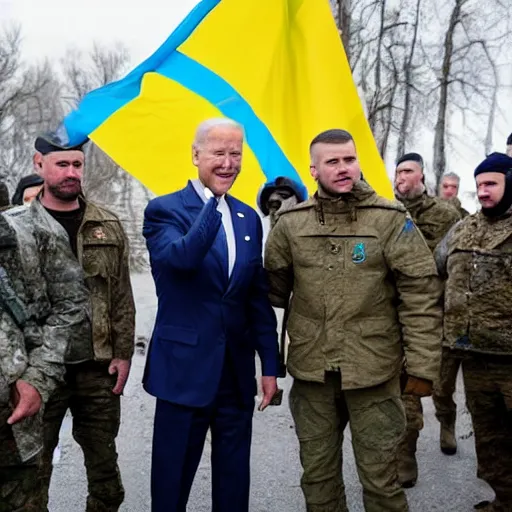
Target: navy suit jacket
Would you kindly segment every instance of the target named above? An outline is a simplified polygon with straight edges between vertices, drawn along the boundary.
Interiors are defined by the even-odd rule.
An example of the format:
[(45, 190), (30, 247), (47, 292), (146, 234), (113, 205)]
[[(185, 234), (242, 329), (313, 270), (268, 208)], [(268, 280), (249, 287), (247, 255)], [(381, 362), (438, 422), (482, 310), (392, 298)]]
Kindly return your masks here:
[(255, 350), (261, 359), (263, 376), (278, 376), (278, 347), (275, 315), (268, 298), (268, 280), (262, 265), (262, 228), (260, 219), (253, 209), (231, 196), (225, 196), (231, 213), (236, 243), (236, 259), (230, 279), (227, 274), (226, 249), (221, 247), (217, 234), (222, 222), (222, 216), (217, 210), (217, 201), (212, 198), (205, 205), (189, 181), (186, 189), (152, 200), (146, 208), (143, 233), (146, 239), (158, 300), (157, 317), (148, 353), (143, 383), (147, 392), (156, 397), (173, 403), (195, 407), (208, 406), (214, 399), (219, 385), (227, 345), (243, 401), (253, 403), (256, 392), (255, 369)]

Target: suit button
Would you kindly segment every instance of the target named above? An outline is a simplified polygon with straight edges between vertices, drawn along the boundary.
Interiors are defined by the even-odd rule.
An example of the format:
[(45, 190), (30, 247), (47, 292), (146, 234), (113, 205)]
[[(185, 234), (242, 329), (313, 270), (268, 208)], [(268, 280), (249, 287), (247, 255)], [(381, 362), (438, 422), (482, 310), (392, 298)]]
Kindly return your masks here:
[(330, 265), (326, 268), (330, 271), (332, 271), (334, 268), (334, 266), (332, 265)]

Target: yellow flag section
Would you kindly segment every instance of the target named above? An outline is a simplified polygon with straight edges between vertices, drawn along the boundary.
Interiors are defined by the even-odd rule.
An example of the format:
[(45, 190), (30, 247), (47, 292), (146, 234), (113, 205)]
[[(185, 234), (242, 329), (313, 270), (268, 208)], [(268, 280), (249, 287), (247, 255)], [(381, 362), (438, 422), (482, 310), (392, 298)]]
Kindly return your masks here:
[[(192, 163), (192, 144), (196, 129), (201, 122), (210, 118), (223, 117), (221, 112), (209, 102), (178, 83), (157, 73), (146, 73), (143, 79), (140, 95), (113, 114), (91, 134), (91, 139), (101, 147), (119, 166), (127, 171), (156, 194), (160, 195), (176, 191), (184, 187), (189, 179), (197, 178), (197, 170)], [(243, 169), (237, 181), (239, 199), (254, 206), (258, 189), (266, 180), (255, 157), (249, 147), (245, 144), (243, 158)]]
[[(351, 71), (327, 0), (223, 0), (203, 21), (178, 50), (224, 78), (251, 106), (259, 118), (267, 127), (311, 193), (316, 189), (309, 173), (309, 143), (318, 133), (331, 128), (347, 129), (354, 136), (364, 176), (378, 193), (389, 198), (393, 197), (391, 185), (368, 124), (351, 75)], [(233, 189), (234, 194), (243, 194), (243, 182)]]

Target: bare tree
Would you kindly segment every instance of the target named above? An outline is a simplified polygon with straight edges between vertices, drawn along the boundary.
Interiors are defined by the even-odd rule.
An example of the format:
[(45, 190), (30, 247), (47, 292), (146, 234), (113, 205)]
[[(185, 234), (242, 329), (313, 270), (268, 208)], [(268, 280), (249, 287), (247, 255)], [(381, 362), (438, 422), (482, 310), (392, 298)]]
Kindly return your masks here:
[[(142, 216), (143, 208), (149, 193), (139, 182), (121, 168), (105, 153), (97, 146), (91, 143), (87, 145), (86, 154), (87, 165), (84, 180), (84, 190), (89, 198), (115, 211), (120, 217), (130, 240), (131, 250), (131, 264), (133, 269), (139, 270), (146, 266), (146, 256), (145, 245), (141, 235), (142, 229)], [(75, 49), (69, 50), (62, 62), (62, 66), (65, 79), (64, 89), (65, 93), (64, 99), (72, 108), (77, 106), (81, 99), (92, 90), (118, 80), (127, 70), (129, 63), (129, 55), (127, 49), (120, 44), (112, 48), (94, 44), (92, 51), (86, 54)]]
[[(509, 36), (507, 22), (510, 18), (510, 9), (498, 0), (489, 1), (489, 16), (481, 17), (480, 4), (475, 0), (453, 0), (448, 23), (443, 42), (442, 62), (439, 68), (437, 93), (438, 101), (433, 152), (434, 156), (434, 170), (437, 188), (447, 165), (447, 152), (446, 145), (455, 134), (450, 133), (450, 114), (454, 111), (459, 111), (464, 121), (464, 126), (470, 129), (476, 119), (480, 123), (482, 119), (486, 119), (488, 128), (485, 140), (481, 139), (484, 147), (490, 147), (492, 140), (492, 130), (496, 108), (499, 79), (496, 57), (502, 50), (501, 45)], [(473, 130), (474, 136), (478, 137), (480, 130)]]
[(330, 0), (331, 6), (338, 28), (340, 32), (345, 52), (349, 61), (351, 57), (350, 53), (351, 29), (351, 16), (352, 0)]
[(33, 151), (33, 144), (35, 136), (46, 124), (59, 118), (59, 85), (54, 78), (52, 70), (48, 62), (29, 66), (22, 59), (21, 34), (19, 26), (11, 26), (3, 29), (0, 33), (0, 179), (6, 182), (12, 189), (22, 175), (32, 172), (31, 158)]

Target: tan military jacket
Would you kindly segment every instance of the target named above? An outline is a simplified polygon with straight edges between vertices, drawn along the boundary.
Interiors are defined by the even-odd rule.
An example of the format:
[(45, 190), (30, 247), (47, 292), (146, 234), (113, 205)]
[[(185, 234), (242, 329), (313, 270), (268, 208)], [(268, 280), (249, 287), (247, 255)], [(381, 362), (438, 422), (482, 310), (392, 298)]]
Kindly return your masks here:
[(498, 219), (487, 218), (481, 212), (469, 216), (455, 226), (439, 246), (436, 252), (436, 260), (440, 273), (446, 277), (444, 328), (444, 344), (452, 348), (482, 353), (512, 355), (512, 317), (511, 313), (512, 295), (512, 212)]
[(441, 312), (439, 304), (441, 289), (433, 258), (423, 238), (401, 204), (380, 198), (365, 182), (359, 182), (345, 200), (331, 200), (314, 197), (282, 215), (268, 237), (265, 253), (265, 266), (268, 272), (271, 286), (270, 298), (275, 307), (285, 307), (291, 295), (288, 324), (290, 340), (288, 367), (293, 377), (323, 383), (325, 371), (340, 370), (343, 389), (354, 389), (374, 386), (390, 379), (400, 371), (405, 351), (409, 375), (434, 381), (438, 374), (441, 348)]
[(437, 197), (433, 197), (424, 193), (418, 197), (413, 199), (399, 199), (405, 206), (424, 237), (431, 251), (434, 251), (436, 247), (452, 226), (462, 218), (461, 215), (454, 205)]
[[(128, 360), (133, 355), (135, 331), (135, 309), (129, 271), (129, 250), (128, 241), (119, 219), (115, 214), (88, 201), (84, 201), (86, 205), (84, 216), (77, 238), (77, 256), (85, 274), (85, 282), (90, 291), (92, 310), (92, 359), (106, 361), (116, 358)], [(38, 209), (39, 215), (56, 228), (66, 232), (59, 223), (49, 215), (39, 201), (33, 201), (34, 207)]]

